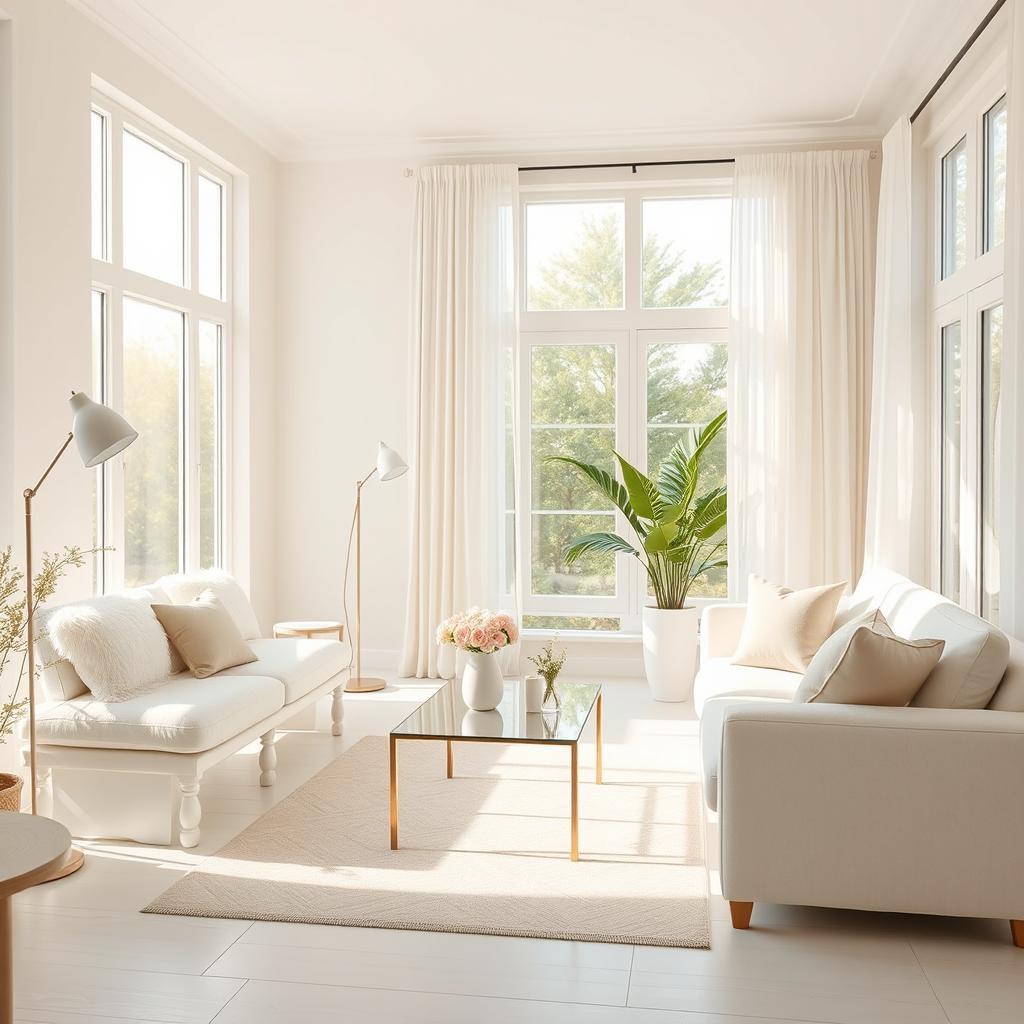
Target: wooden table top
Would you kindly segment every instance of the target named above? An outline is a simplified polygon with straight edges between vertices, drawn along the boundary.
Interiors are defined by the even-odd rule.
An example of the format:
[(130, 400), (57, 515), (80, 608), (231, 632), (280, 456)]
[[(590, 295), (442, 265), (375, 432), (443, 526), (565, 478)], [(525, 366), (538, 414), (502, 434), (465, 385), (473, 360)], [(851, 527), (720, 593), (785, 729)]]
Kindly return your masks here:
[(52, 870), (60, 865), (71, 846), (71, 835), (66, 827), (49, 818), (22, 813), (0, 812), (0, 899), (46, 880)]

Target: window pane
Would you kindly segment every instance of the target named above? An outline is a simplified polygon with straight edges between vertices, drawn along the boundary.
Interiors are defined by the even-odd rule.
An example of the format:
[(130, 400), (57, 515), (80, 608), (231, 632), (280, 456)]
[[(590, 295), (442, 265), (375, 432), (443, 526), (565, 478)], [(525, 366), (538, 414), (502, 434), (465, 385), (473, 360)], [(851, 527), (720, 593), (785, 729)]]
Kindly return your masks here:
[(940, 568), (942, 593), (954, 601), (960, 601), (960, 524), (962, 380), (961, 325), (953, 322), (942, 329), (942, 431)]
[(532, 593), (539, 595), (554, 595), (565, 594), (614, 596), (616, 592), (616, 556), (612, 553), (586, 554), (570, 567), (565, 566), (564, 553), (571, 543), (584, 534), (596, 532), (613, 532), (615, 528), (615, 515), (578, 515), (555, 513), (532, 513)]
[(140, 435), (124, 455), (124, 484), (125, 584), (132, 587), (178, 570), (181, 527), (181, 496), (180, 492), (182, 367), (186, 321), (182, 313), (132, 299), (125, 299), (123, 319), (123, 413)]
[(1003, 244), (1005, 229), (1006, 178), (1007, 158), (1007, 107), (1005, 95), (986, 113), (984, 123), (985, 149), (985, 171), (984, 252)]
[(731, 199), (724, 198), (684, 198), (643, 200), (643, 251), (642, 256), (643, 306), (649, 308), (720, 307), (728, 305)]
[(523, 620), (523, 628), (528, 629), (537, 629), (563, 631), (619, 631), (621, 623), (621, 619), (613, 617), (560, 616), (550, 615), (524, 615)]
[(942, 245), (941, 276), (945, 278), (965, 266), (967, 257), (967, 152), (966, 139), (962, 139), (942, 160), (942, 195), (941, 228)]
[(527, 309), (532, 310), (594, 310), (623, 308), (624, 280), (623, 248), (624, 226), (624, 204), (620, 201), (563, 203), (535, 203), (527, 205), (526, 225), (527, 243)]
[(985, 312), (983, 317), (982, 388), (982, 517), (981, 549), (982, 614), (992, 622), (999, 623), (999, 490), (998, 481), (1000, 450), (1001, 364), (1003, 341), (1003, 306), (999, 305)]
[(531, 388), (532, 422), (547, 424), (583, 424), (613, 427), (615, 422), (615, 348), (611, 345), (574, 345), (538, 346), (531, 349)]
[(221, 387), (222, 346), (220, 325), (200, 320), (198, 327), (198, 445), (199, 467), (199, 551), (201, 569), (221, 565), (220, 539), (222, 535), (221, 524), (222, 432)]
[(123, 133), (123, 258), (125, 267), (175, 285), (184, 286), (185, 164), (126, 129)]
[(104, 260), (108, 258), (107, 237), (107, 191), (108, 185), (106, 151), (106, 118), (94, 109), (91, 113), (91, 254), (93, 258)]
[[(661, 464), (678, 441), (691, 438), (694, 432), (726, 408), (728, 352), (725, 344), (705, 343), (694, 344), (660, 343), (647, 346), (647, 452), (649, 473), (656, 477)], [(726, 433), (724, 429), (707, 450), (703, 460), (703, 476), (699, 483), (699, 494), (726, 483)], [(699, 579), (690, 592), (695, 596), (727, 597), (727, 575), (725, 569), (716, 569)]]
[(222, 185), (202, 175), (198, 175), (198, 268), (200, 293), (206, 296), (219, 299), (223, 298), (223, 190)]

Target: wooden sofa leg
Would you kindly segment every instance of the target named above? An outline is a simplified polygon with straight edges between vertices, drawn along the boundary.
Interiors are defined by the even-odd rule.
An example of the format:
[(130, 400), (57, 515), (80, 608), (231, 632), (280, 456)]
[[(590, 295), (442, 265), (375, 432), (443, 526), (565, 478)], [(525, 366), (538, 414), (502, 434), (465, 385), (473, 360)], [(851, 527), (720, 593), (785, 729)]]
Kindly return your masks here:
[(332, 692), (331, 716), (332, 720), (332, 726), (331, 731), (333, 736), (337, 737), (342, 735), (343, 710), (343, 686), (339, 685)]
[(178, 782), (181, 793), (181, 801), (179, 814), (180, 830), (180, 843), (183, 848), (192, 848), (198, 845), (200, 838), (200, 832), (199, 825), (201, 820), (202, 812), (198, 794), (200, 789), (199, 779), (194, 777), (179, 777)]
[(276, 781), (276, 769), (277, 759), (275, 742), (276, 732), (272, 729), (260, 736), (261, 747), (258, 761), (260, 770), (259, 783), (261, 787), (272, 787)]
[(1024, 920), (1009, 920), (1012, 939), (1015, 946), (1019, 948), (1024, 948)]
[(734, 901), (730, 900), (729, 902), (732, 924), (735, 929), (745, 929), (749, 928), (754, 902), (740, 901)]

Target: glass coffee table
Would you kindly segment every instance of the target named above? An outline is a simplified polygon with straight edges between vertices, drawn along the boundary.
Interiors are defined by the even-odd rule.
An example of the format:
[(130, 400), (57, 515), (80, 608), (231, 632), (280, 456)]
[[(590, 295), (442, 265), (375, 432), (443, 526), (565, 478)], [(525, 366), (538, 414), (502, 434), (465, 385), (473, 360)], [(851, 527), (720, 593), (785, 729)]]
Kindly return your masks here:
[(392, 730), (389, 739), (390, 777), (390, 849), (398, 849), (397, 745), (399, 740), (425, 740), (446, 742), (447, 748), (447, 778), (454, 778), (453, 742), (471, 742), (567, 746), (570, 750), (570, 853), (572, 862), (578, 859), (578, 741), (593, 711), (596, 731), (596, 783), (602, 783), (602, 697), (600, 684), (569, 682), (555, 684), (561, 703), (557, 713), (526, 712), (524, 687), (517, 681), (506, 681), (502, 701), (496, 710), (484, 712), (472, 711), (463, 701), (459, 684), (450, 680)]

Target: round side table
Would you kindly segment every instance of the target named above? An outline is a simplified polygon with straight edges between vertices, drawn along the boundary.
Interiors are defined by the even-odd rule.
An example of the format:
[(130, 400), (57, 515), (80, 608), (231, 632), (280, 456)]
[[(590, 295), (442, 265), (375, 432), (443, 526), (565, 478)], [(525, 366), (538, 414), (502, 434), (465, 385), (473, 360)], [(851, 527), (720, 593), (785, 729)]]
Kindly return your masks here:
[(298, 620), (275, 623), (273, 630), (273, 638), (300, 637), (310, 639), (335, 634), (339, 641), (343, 641), (345, 628), (343, 623), (329, 620)]
[(0, 816), (0, 1024), (14, 1024), (13, 948), (11, 896), (23, 890), (62, 876), (71, 843), (71, 836), (67, 828), (52, 819), (16, 812), (2, 812)]

